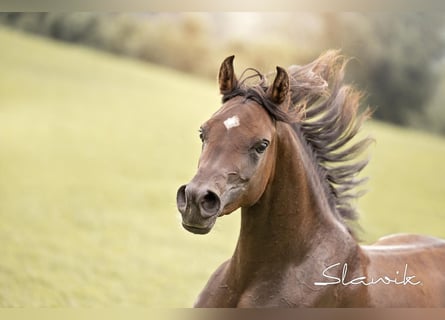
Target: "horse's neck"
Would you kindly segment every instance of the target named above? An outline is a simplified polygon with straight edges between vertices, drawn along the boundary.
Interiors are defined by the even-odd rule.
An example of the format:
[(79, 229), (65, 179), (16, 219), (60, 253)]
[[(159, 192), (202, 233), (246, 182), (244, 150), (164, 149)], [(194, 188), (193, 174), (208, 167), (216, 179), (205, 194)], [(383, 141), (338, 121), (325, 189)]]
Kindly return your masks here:
[[(337, 221), (331, 212), (326, 197), (322, 191), (318, 175), (308, 156), (303, 150), (303, 144), (294, 133), (289, 125), (278, 122), (277, 127), (278, 136), (277, 149), (277, 158), (274, 175), (260, 200), (254, 206), (242, 209), (242, 218), (240, 235), (233, 259), (234, 265), (242, 273), (258, 272), (259, 268), (273, 272), (289, 264), (298, 265), (312, 253), (322, 254), (319, 250), (326, 250), (328, 255), (342, 255), (339, 251), (354, 247), (355, 243), (344, 225)], [(348, 255), (348, 251), (343, 254)]]

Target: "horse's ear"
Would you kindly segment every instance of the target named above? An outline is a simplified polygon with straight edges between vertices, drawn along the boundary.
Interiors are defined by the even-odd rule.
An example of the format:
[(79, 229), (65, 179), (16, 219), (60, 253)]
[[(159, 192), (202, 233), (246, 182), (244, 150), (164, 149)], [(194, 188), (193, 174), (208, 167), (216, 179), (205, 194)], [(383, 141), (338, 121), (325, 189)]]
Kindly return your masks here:
[(218, 80), (219, 82), (220, 93), (224, 95), (229, 93), (233, 91), (236, 87), (238, 82), (236, 77), (234, 71), (233, 65), (234, 55), (227, 57), (222, 63), (219, 72)]
[(288, 95), (290, 86), (289, 81), (289, 77), (285, 69), (281, 68), (282, 67), (276, 66), (277, 73), (272, 86), (268, 88), (267, 96), (269, 100), (278, 105), (283, 103)]

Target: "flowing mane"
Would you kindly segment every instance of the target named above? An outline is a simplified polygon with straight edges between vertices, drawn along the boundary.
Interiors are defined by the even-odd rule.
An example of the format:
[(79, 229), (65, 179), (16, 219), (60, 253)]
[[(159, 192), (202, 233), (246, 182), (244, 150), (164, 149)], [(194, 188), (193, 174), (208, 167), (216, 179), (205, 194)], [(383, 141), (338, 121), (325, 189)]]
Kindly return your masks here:
[[(249, 68), (244, 71), (236, 89), (228, 94), (223, 95), (223, 103), (236, 96), (241, 96), (255, 101), (265, 108), (273, 119), (291, 124), (296, 133), (301, 135), (306, 143), (306, 148), (316, 167), (331, 209), (340, 221), (357, 219), (357, 213), (352, 201), (364, 193), (355, 189), (368, 179), (356, 177), (368, 163), (368, 159), (362, 160), (358, 157), (369, 145), (374, 140), (368, 137), (354, 143), (350, 142), (358, 133), (364, 120), (370, 115), (369, 108), (359, 113), (360, 102), (362, 94), (351, 86), (343, 84), (344, 72), (347, 61), (338, 51), (329, 51), (312, 62), (303, 66), (292, 66), (288, 68), (291, 89), (290, 93), (288, 111), (284, 112), (282, 107), (274, 104), (265, 98), (269, 88), (267, 77), (255, 69)], [(247, 71), (254, 73), (245, 77)], [(256, 78), (256, 83), (250, 83)]]

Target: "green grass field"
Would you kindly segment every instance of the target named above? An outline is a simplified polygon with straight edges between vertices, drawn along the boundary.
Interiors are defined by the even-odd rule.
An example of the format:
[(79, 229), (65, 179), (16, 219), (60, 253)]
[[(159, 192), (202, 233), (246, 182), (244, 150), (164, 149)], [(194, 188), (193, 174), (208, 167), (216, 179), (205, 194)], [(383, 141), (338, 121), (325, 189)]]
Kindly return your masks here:
[[(181, 228), (175, 202), (176, 188), (191, 178), (195, 171), (200, 149), (197, 129), (217, 109), (220, 100), (216, 84), (166, 69), (108, 55), (85, 48), (63, 44), (0, 28), (0, 175), (0, 306), (138, 306), (189, 307), (212, 271), (233, 252), (238, 233), (239, 217), (236, 213), (219, 220), (211, 234), (204, 236), (191, 235)], [(377, 143), (371, 147), (372, 160), (367, 172), (371, 179), (368, 185), (369, 193), (358, 202), (361, 212), (362, 238), (368, 243), (387, 233), (402, 232), (422, 233), (445, 237), (445, 139), (373, 122), (365, 128), (376, 138)]]

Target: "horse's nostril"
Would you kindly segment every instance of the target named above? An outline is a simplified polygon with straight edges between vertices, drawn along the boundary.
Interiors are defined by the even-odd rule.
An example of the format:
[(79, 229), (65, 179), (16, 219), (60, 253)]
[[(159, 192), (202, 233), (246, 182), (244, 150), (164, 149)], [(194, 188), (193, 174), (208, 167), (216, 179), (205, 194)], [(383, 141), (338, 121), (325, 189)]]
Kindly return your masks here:
[(216, 193), (209, 190), (203, 189), (193, 184), (181, 186), (178, 190), (176, 199), (177, 203), (177, 207), (180, 212), (183, 216), (195, 217), (196, 218), (198, 214), (203, 218), (209, 218), (219, 213), (221, 202), (219, 197)]
[(177, 206), (179, 210), (181, 213), (185, 213), (187, 202), (185, 190), (186, 190), (186, 185), (184, 185), (180, 187), (177, 192)]
[(211, 191), (207, 191), (207, 192), (202, 199), (200, 203), (202, 210), (203, 208), (201, 215), (209, 217), (214, 215), (219, 212), (220, 206), (220, 201), (219, 197), (215, 193)]

